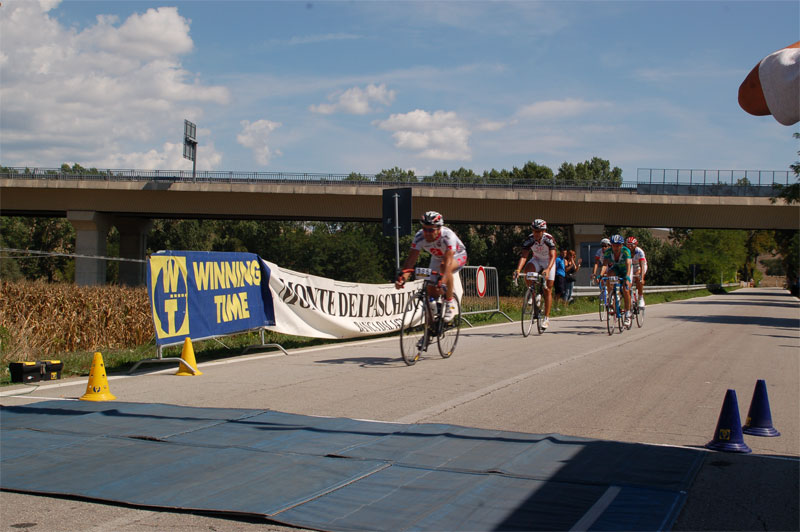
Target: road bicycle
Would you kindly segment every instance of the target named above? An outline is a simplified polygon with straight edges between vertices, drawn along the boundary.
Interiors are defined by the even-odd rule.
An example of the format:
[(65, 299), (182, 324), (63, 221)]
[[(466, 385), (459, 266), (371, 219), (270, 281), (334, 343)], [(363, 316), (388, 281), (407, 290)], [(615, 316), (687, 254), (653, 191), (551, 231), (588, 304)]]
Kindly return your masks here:
[[(414, 273), (416, 279), (424, 279), (421, 288), (410, 295), (404, 310), (400, 332), (400, 342), (402, 358), (408, 366), (416, 364), (423, 352), (427, 352), (429, 346), (435, 339), (440, 355), (444, 358), (449, 358), (455, 350), (459, 335), (462, 321), (460, 304), (458, 297), (454, 296), (454, 302), (456, 306), (456, 314), (452, 320), (447, 322), (443, 319), (444, 309), (441, 283), (430, 281), (430, 277), (438, 277), (438, 272), (429, 268), (403, 269), (403, 273)], [(435, 285), (435, 291), (440, 295), (435, 298), (429, 298), (428, 289), (430, 285)]]
[(607, 293), (607, 288), (605, 283), (599, 282), (600, 292), (598, 300), (599, 313), (600, 321), (606, 321)]
[(544, 330), (542, 324), (544, 317), (544, 293), (546, 278), (536, 272), (526, 272), (525, 277), (526, 281), (532, 281), (532, 283), (527, 289), (523, 298), (521, 314), (521, 325), (523, 337), (527, 337), (531, 332), (535, 322), (538, 334), (542, 334)]
[(623, 311), (620, 306), (621, 302), (621, 288), (619, 282), (619, 278), (615, 276), (602, 277), (599, 281), (605, 285), (607, 281), (613, 283), (611, 290), (608, 292), (606, 300), (607, 303), (605, 312), (606, 316), (607, 330), (609, 335), (613, 335), (615, 327), (619, 330), (620, 334), (624, 329), (624, 322)]
[[(645, 307), (639, 307), (639, 299), (640, 295), (637, 288), (636, 281), (639, 276), (634, 274), (631, 286), (631, 312), (635, 317), (638, 329), (644, 325), (645, 315)], [(628, 330), (632, 327), (632, 323), (628, 326)]]

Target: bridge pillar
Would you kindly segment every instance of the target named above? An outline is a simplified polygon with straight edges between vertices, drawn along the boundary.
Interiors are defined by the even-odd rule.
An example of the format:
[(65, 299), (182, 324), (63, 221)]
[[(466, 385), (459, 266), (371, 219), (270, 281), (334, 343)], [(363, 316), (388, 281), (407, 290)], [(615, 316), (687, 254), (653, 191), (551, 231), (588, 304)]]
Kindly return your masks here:
[[(147, 235), (152, 226), (153, 222), (149, 219), (126, 217), (114, 217), (113, 224), (120, 233), (120, 245), (119, 252), (120, 258), (143, 260), (145, 259)], [(145, 282), (146, 263), (140, 262), (119, 261), (119, 280), (120, 284), (131, 286), (142, 286)]]
[(578, 257), (582, 259), (582, 265), (576, 277), (576, 286), (588, 286), (590, 279), (593, 263), (594, 256), (597, 250), (600, 246), (600, 241), (603, 237), (604, 225), (572, 225), (570, 231), (570, 238), (573, 248), (576, 252)]
[[(67, 218), (76, 230), (75, 253), (79, 255), (106, 256), (106, 238), (111, 225), (109, 216), (95, 211), (67, 211)], [(106, 284), (106, 260), (91, 258), (75, 258), (75, 283), (83, 286)]]

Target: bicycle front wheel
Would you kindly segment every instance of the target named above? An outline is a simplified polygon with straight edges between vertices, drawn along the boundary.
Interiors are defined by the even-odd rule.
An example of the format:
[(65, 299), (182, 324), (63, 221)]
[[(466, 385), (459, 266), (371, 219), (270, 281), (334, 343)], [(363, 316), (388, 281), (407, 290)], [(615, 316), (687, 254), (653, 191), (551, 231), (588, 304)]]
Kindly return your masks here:
[(603, 321), (606, 319), (606, 302), (603, 300), (605, 299), (601, 294), (598, 299), (598, 307), (600, 320)]
[(438, 347), (440, 354), (443, 358), (449, 358), (455, 350), (457, 342), (459, 337), (461, 324), (461, 311), (459, 299), (454, 296), (454, 303), (456, 307), (456, 314), (450, 322), (445, 322), (442, 316), (439, 317), (439, 324)]
[(424, 297), (415, 296), (409, 299), (404, 311), (400, 333), (400, 344), (402, 357), (406, 364), (410, 366), (415, 364), (418, 359), (426, 341), (425, 332), (426, 328), (425, 305)]
[(538, 334), (541, 335), (544, 331), (543, 325), (544, 313), (544, 295), (543, 295), (540, 287), (536, 292), (534, 299), (534, 310), (533, 319), (536, 324)]
[(620, 299), (620, 295), (615, 293), (615, 306), (617, 323), (619, 332), (622, 333), (625, 327), (624, 322), (624, 311), (621, 306), (623, 302)]
[(613, 336), (615, 326), (614, 322), (615, 316), (615, 303), (613, 298), (609, 298), (605, 311), (607, 327), (608, 334)]
[(638, 302), (637, 304), (636, 319), (637, 325), (640, 329), (644, 324), (645, 318), (645, 307), (638, 306)]
[[(529, 287), (523, 297), (521, 316), (521, 327), (523, 336), (526, 337), (530, 334), (533, 324), (534, 308), (535, 304), (534, 297), (534, 293), (533, 288)], [(531, 304), (527, 303), (530, 299)]]

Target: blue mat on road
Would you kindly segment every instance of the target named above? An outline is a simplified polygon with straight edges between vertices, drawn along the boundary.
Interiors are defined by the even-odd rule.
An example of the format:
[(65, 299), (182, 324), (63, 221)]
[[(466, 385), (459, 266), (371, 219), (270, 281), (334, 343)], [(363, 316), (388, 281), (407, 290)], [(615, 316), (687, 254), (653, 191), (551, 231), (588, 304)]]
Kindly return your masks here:
[(198, 408), (161, 404), (53, 401), (0, 409), (0, 488), (25, 492), (74, 496), (159, 508), (250, 514), (293, 526), (334, 531), (371, 530), (668, 530), (678, 515), (704, 454), (698, 450), (604, 441), (550, 434), (529, 434), (437, 424), (402, 424), (316, 417), (261, 410)]

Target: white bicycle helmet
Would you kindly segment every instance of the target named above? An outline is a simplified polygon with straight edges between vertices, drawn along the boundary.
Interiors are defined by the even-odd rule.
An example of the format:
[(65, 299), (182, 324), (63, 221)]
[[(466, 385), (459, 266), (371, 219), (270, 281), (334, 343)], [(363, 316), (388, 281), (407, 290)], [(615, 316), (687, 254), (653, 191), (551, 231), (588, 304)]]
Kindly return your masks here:
[(535, 219), (531, 224), (533, 229), (536, 230), (546, 230), (547, 228), (547, 224), (545, 220), (541, 219)]
[(443, 226), (443, 218), (441, 214), (435, 211), (429, 211), (424, 213), (421, 219), (421, 223), (425, 225)]

